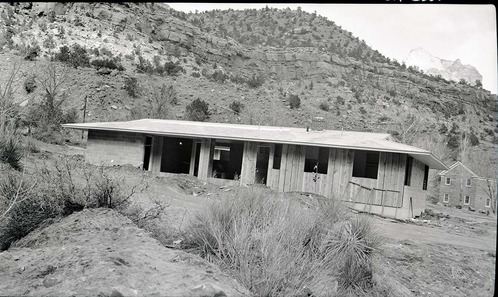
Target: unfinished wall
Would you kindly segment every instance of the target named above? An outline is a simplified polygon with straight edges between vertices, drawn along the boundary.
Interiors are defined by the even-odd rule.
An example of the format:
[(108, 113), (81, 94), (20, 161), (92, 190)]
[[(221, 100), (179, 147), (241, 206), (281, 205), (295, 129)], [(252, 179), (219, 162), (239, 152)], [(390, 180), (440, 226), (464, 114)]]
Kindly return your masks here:
[(103, 164), (110, 165), (122, 165), (129, 164), (133, 166), (138, 167), (143, 165), (145, 136), (142, 134), (111, 131), (95, 130), (89, 130), (88, 134), (87, 145), (85, 152), (85, 158), (87, 162), (97, 165)]

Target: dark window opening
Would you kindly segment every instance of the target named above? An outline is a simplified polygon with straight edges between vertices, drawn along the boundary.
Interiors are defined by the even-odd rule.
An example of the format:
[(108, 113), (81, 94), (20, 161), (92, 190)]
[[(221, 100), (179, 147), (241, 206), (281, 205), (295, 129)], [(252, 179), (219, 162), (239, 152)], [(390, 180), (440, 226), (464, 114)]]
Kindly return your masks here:
[(329, 154), (329, 148), (319, 147), (314, 147), (306, 146), (306, 154), (305, 161), (304, 172), (314, 172), (322, 174), (327, 174)]
[(282, 144), (275, 144), (274, 154), (273, 163), (273, 169), (280, 169), (281, 165), (282, 148)]
[(405, 176), (404, 185), (406, 186), (410, 186), (411, 184), (412, 169), (413, 163), (413, 157), (409, 156), (407, 156), (406, 163), (405, 172)]
[(216, 178), (227, 179), (239, 179), (241, 171), (244, 145), (243, 142), (223, 142), (217, 141), (215, 145), (213, 157), (213, 162), (212, 177)]
[(423, 190), (427, 190), (428, 186), (429, 170), (429, 166), (425, 165), (424, 172), (423, 186)]
[(190, 170), (190, 165), (192, 149), (192, 139), (179, 138), (163, 137), (163, 148), (161, 162), (161, 172), (180, 173), (188, 174)]
[(148, 136), (147, 135), (145, 139), (144, 150), (143, 169), (144, 170), (148, 171), (149, 169), (150, 158), (151, 154), (152, 138), (153, 137)]
[(197, 144), (196, 142), (195, 151), (194, 174), (194, 176), (198, 176), (199, 163), (200, 157), (201, 144), (199, 141)]
[(379, 152), (355, 151), (354, 157), (353, 168), (353, 177), (377, 179), (379, 163)]

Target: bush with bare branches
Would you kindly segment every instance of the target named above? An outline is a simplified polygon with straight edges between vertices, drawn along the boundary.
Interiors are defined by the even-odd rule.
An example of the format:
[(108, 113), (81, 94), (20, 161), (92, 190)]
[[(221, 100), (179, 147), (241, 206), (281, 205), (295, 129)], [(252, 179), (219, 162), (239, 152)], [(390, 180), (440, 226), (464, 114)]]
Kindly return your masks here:
[(102, 166), (96, 167), (86, 163), (76, 157), (61, 157), (63, 158), (46, 162), (32, 174), (10, 171), (4, 176), (0, 177), (0, 250), (5, 250), (15, 241), (25, 236), (51, 218), (66, 216), (74, 212), (87, 208), (109, 207), (127, 216), (141, 227), (147, 227), (149, 222), (159, 216), (167, 206), (163, 203), (157, 202), (155, 206), (148, 209), (143, 208), (132, 201), (132, 197), (148, 187), (147, 183), (143, 180), (136, 184), (130, 185), (124, 181), (124, 178), (112, 173), (110, 168)]

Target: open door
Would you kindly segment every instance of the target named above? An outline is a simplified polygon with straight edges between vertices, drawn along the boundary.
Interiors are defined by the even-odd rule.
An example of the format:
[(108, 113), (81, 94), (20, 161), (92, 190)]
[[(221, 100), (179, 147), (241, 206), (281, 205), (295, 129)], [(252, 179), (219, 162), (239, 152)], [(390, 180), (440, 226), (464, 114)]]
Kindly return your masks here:
[(270, 146), (268, 145), (259, 145), (258, 148), (258, 152), (257, 154), (256, 165), (255, 182), (261, 184), (267, 184), (268, 166), (269, 162)]

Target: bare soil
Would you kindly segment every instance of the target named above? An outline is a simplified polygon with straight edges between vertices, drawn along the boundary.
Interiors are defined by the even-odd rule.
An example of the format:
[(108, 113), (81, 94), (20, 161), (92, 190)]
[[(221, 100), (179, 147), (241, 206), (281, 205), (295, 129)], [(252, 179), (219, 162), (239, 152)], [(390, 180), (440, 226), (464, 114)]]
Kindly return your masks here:
[(87, 209), (55, 222), (47, 227), (34, 231), (5, 252), (0, 253), (0, 295), (56, 296), (216, 296), (241, 296), (248, 295), (248, 291), (231, 278), (223, 273), (218, 268), (199, 257), (185, 252), (164, 247), (144, 230), (137, 227), (133, 222), (111, 209)]

